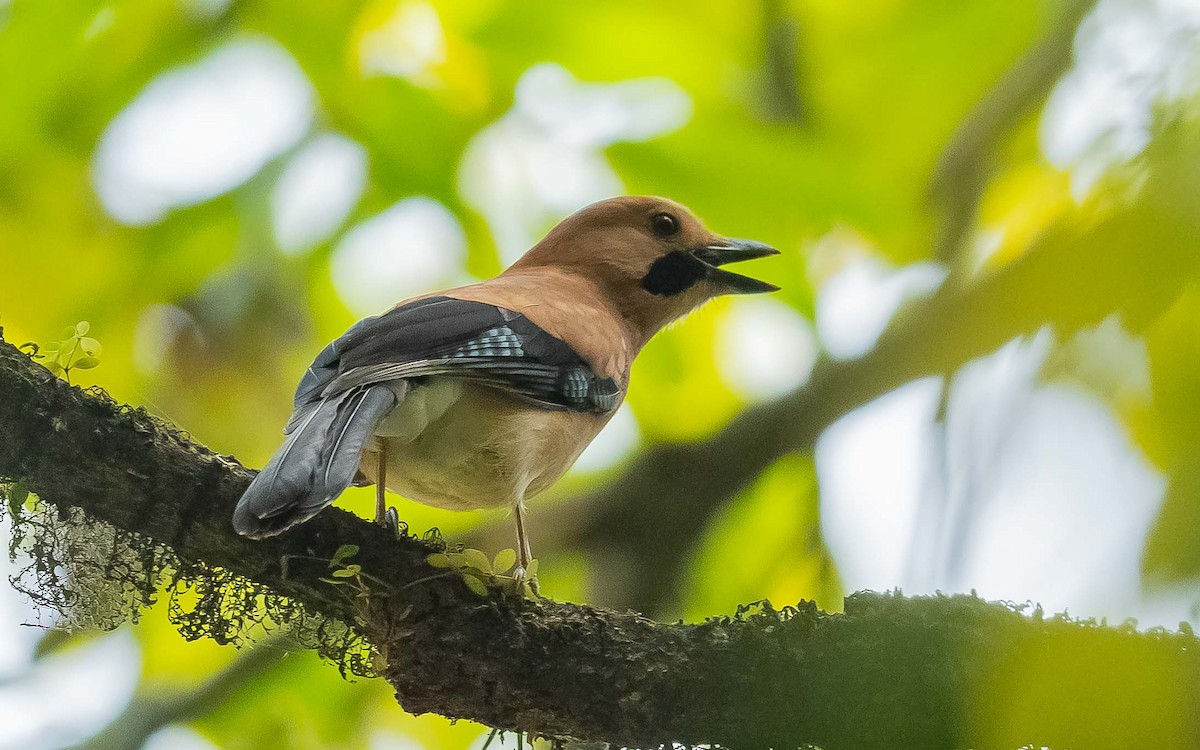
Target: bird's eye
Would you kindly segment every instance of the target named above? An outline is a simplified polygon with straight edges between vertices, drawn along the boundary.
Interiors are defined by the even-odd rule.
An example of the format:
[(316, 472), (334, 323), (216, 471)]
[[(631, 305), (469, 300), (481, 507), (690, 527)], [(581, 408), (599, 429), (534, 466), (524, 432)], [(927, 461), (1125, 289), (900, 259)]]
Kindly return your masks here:
[(660, 213), (653, 216), (651, 220), (651, 228), (655, 235), (664, 238), (670, 237), (678, 233), (679, 229), (679, 223), (675, 216), (665, 213)]

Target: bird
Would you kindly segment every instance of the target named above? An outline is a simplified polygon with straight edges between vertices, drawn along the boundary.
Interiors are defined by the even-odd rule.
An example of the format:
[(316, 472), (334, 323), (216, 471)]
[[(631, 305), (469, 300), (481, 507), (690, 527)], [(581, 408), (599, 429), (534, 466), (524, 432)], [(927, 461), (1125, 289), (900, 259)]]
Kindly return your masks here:
[(518, 582), (533, 558), (525, 521), (526, 502), (559, 480), (615, 413), (628, 391), (632, 361), (655, 333), (717, 296), (774, 292), (778, 286), (726, 270), (725, 264), (779, 254), (768, 244), (713, 234), (684, 206), (662, 197), (623, 196), (592, 203), (563, 220), (506, 270), (489, 280), (404, 300), (382, 314), (361, 320), (318, 353), (297, 386), (283, 444), (242, 494), (232, 518), (236, 533), (258, 539), (274, 536), (317, 515), (352, 484), (376, 486), (376, 522), (396, 524), (384, 494), (388, 490), (426, 505), (455, 510), (509, 508), (515, 519)]

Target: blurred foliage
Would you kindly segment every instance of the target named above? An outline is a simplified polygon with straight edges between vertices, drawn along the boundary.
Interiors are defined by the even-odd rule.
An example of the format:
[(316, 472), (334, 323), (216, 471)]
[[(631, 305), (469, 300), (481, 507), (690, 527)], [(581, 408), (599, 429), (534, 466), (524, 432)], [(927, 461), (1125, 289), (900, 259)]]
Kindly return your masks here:
[[(9, 0), (0, 11), (0, 308), (8, 341), (48, 341), (68, 322), (85, 318), (105, 335), (104, 367), (63, 352), (68, 345), (96, 358), (100, 348), (85, 326), (63, 336), (54, 361), (78, 383), (101, 385), (121, 401), (145, 405), (214, 448), (260, 466), (276, 446), (294, 382), (315, 351), (356, 319), (330, 273), (341, 242), (352, 229), (406, 197), (426, 196), (448, 208), (471, 247), (449, 280), (489, 276), (504, 267), (499, 229), (475, 199), (466, 157), (519, 103), (525, 73), (548, 60), (589, 85), (659, 77), (674, 82), (691, 103), (687, 122), (642, 137), (634, 131), (581, 150), (583, 162), (612, 172), (628, 192), (668, 195), (689, 205), (717, 231), (771, 242), (786, 255), (762, 274), (785, 288), (777, 299), (811, 319), (822, 280), (863, 253), (893, 266), (932, 258), (950, 209), (967, 228), (960, 248), (961, 288), (1000, 279), (977, 320), (955, 321), (962, 337), (1055, 325), (1061, 341), (1110, 317), (1145, 345), (1150, 388), (1140, 391), (1078, 376), (1122, 418), (1138, 445), (1169, 482), (1161, 517), (1150, 536), (1142, 567), (1149, 581), (1196, 579), (1200, 565), (1200, 297), (1196, 239), (1200, 230), (1200, 125), (1186, 97), (1157, 103), (1149, 147), (1081, 195), (1068, 171), (1042, 156), (1037, 115), (1043, 91), (976, 153), (944, 152), (973, 110), (1055, 23), (1087, 6), (1051, 0), (684, 2), (506, 2), (173, 0)], [(275, 44), (296, 62), (314, 93), (313, 117), (305, 132), (213, 196), (180, 202), (149, 223), (121, 223), (97, 196), (97, 148), (113, 121), (148, 88), (241, 40)], [(697, 619), (763, 596), (788, 603), (805, 597), (837, 610), (843, 591), (819, 526), (819, 487), (811, 456), (780, 460), (711, 520), (681, 585), (682, 614)], [(242, 688), (193, 727), (225, 748), (383, 747), (401, 737), (424, 747), (461, 748), (481, 742), (482, 727), (401, 713), (381, 682), (347, 683), (309, 654), (294, 654)], [(629, 401), (644, 441), (692, 440), (713, 434), (752, 399), (725, 375), (716, 341), (730, 303), (721, 302), (658, 337), (637, 361)], [(361, 196), (309, 250), (284, 253), (272, 228), (272, 202), (281, 176), (306, 143), (333, 132), (363, 147), (368, 165)], [(135, 628), (143, 653), (143, 690), (204, 684), (235, 656), (207, 641), (184, 643), (155, 609)], [(944, 158), (985, 159), (979, 203), (931, 209), (930, 183)], [(540, 578), (550, 596), (579, 598), (615, 581), (572, 550), (545, 559)], [(1057, 696), (1033, 692), (1016, 672), (1001, 676), (980, 706), (1010, 696), (980, 721), (1013, 721)], [(436, 524), (450, 536), (488, 519), (405, 503), (400, 514), (415, 531)], [(544, 194), (526, 190), (515, 197), (540, 206), (523, 219), (534, 237), (565, 212)], [(367, 63), (378, 46), (427, 54), (388, 73)], [(937, 367), (957, 368), (955, 340), (928, 347)], [(1177, 706), (1147, 710), (1171, 737)], [(572, 489), (603, 481), (612, 472), (570, 477)], [(368, 513), (370, 492), (350, 493), (346, 505)], [(1052, 658), (1020, 671), (1053, 674)], [(535, 169), (517, 156), (511, 169)]]

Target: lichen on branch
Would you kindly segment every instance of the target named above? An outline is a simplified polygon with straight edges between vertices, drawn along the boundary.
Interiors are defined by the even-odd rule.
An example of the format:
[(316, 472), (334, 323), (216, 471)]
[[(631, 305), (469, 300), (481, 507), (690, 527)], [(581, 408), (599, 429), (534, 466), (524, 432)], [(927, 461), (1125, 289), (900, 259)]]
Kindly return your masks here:
[(138, 622), (144, 608), (158, 604), (167, 608), (168, 619), (188, 641), (207, 637), (221, 644), (247, 645), (269, 635), (287, 633), (298, 647), (315, 650), (346, 674), (373, 677), (374, 653), (366, 639), (352, 626), (341, 620), (310, 613), (302, 604), (227, 569), (182, 559), (169, 547), (136, 533), (99, 521), (78, 507), (48, 507), (33, 495), (20, 504), (12, 502), (13, 487), (0, 486), (12, 530), (8, 554), (20, 564), (10, 583), (33, 603), (41, 626), (72, 630), (81, 629), (111, 630), (127, 622)]

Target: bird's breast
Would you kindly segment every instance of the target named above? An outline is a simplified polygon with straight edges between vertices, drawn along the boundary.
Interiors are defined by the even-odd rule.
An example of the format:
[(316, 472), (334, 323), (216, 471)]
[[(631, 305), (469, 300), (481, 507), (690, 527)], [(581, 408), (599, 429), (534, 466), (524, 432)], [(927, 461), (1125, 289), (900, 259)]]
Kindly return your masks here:
[(392, 491), (427, 505), (457, 510), (512, 506), (544, 490), (565, 473), (612, 415), (542, 409), (483, 386), (449, 378), (432, 378), (411, 388), (403, 400), (380, 424), (362, 459), (361, 470), (373, 482), (377, 480), (380, 446), (386, 446), (386, 486)]

